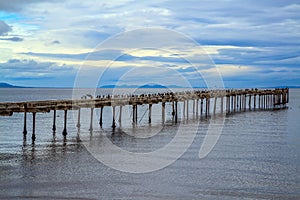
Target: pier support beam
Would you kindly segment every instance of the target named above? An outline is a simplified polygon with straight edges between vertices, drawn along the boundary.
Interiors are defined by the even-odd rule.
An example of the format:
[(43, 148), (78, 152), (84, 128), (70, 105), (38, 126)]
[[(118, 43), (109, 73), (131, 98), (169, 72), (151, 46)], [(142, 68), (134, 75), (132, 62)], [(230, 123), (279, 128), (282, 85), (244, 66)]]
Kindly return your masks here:
[(172, 120), (174, 120), (175, 114), (175, 103), (176, 102), (172, 101)]
[(222, 95), (221, 100), (221, 113), (223, 113), (223, 106), (224, 102), (223, 104), (224, 99)]
[(196, 118), (198, 118), (199, 114), (199, 99), (197, 99), (196, 102)]
[(53, 124), (52, 131), (55, 132), (56, 130), (56, 111), (54, 108), (53, 113)]
[(165, 121), (165, 102), (162, 102), (162, 122), (164, 125)]
[(201, 102), (200, 115), (202, 115), (203, 111), (203, 99), (201, 97)]
[(250, 111), (251, 109), (251, 99), (252, 97), (250, 93), (249, 98), (249, 100), (248, 105)]
[(120, 106), (119, 109), (120, 109), (119, 116), (119, 124), (121, 127), (122, 119), (122, 106)]
[(79, 108), (78, 111), (78, 116), (77, 125), (76, 125), (78, 129), (79, 130), (81, 126), (80, 121), (81, 115), (80, 117), (81, 113), (81, 108)]
[(112, 128), (115, 128), (116, 127), (115, 118), (115, 106), (112, 106), (112, 118), (113, 116), (112, 123)]
[(101, 128), (103, 124), (103, 105), (100, 109), (100, 117), (99, 124)]
[(217, 97), (215, 97), (214, 102), (213, 114), (215, 115), (216, 113), (216, 109)]
[(208, 117), (209, 113), (209, 98), (206, 98), (206, 107), (205, 116)]
[(65, 138), (67, 135), (67, 110), (64, 110), (64, 128), (62, 134)]
[(189, 100), (186, 100), (186, 116), (188, 120), (189, 114)]
[(23, 106), (25, 107), (24, 118), (24, 123), (23, 132), (23, 136), (26, 137), (27, 133), (27, 110), (26, 112), (27, 107), (26, 109), (27, 106)]
[(178, 119), (178, 103), (176, 100), (175, 105), (175, 123), (177, 123)]
[(186, 101), (184, 99), (183, 104), (183, 116), (185, 119), (185, 115), (186, 105)]
[(92, 132), (93, 130), (93, 117), (94, 113), (93, 115), (94, 111), (94, 108), (91, 108), (91, 112), (90, 121), (90, 126), (89, 131)]
[(149, 104), (149, 108), (148, 117), (148, 123), (151, 123), (151, 119), (152, 109), (152, 104)]
[(193, 98), (193, 115), (195, 115), (195, 100)]
[(256, 93), (254, 96), (254, 111), (256, 108)]
[(36, 138), (35, 133), (35, 124), (36, 116), (36, 112), (34, 112), (32, 113), (33, 117), (33, 125), (32, 132), (32, 136), (31, 139), (32, 137), (32, 142), (34, 142)]

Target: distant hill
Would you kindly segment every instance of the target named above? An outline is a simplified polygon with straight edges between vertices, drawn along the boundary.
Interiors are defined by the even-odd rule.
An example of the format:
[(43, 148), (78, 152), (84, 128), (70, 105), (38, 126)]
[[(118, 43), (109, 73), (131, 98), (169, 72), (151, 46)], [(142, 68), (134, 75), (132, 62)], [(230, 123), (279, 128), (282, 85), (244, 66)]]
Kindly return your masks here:
[(181, 88), (180, 86), (174, 85), (164, 86), (162, 85), (151, 84), (147, 85), (143, 85), (141, 86), (135, 85), (105, 85), (99, 87), (101, 88)]
[(0, 83), (0, 88), (25, 88), (21, 86), (17, 86), (6, 83)]

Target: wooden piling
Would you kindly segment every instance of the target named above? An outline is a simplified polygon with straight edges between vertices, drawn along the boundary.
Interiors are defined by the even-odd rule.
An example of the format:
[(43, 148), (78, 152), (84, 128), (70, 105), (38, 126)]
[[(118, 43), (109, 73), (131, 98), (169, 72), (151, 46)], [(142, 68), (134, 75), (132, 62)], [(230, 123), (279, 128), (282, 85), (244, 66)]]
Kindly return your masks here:
[(193, 98), (193, 115), (195, 115), (195, 100)]
[(216, 107), (217, 101), (217, 97), (214, 98), (214, 104), (213, 113), (215, 116), (216, 112)]
[(135, 122), (137, 125), (138, 121), (138, 106), (136, 104), (135, 115)]
[(25, 103), (24, 107), (24, 111), (25, 109), (24, 114), (24, 121), (23, 132), (23, 136), (26, 137), (27, 133), (27, 106)]
[(250, 111), (251, 109), (251, 93), (249, 96), (249, 100), (248, 105)]
[(176, 100), (175, 105), (175, 123), (177, 123), (178, 119), (178, 103)]
[(120, 110), (119, 115), (119, 123), (121, 126), (122, 120), (122, 106), (120, 106), (119, 109)]
[(64, 110), (64, 128), (62, 134), (64, 137), (67, 135), (67, 110)]
[(78, 112), (77, 125), (76, 125), (79, 130), (81, 125), (80, 123), (81, 115), (80, 117), (81, 113), (81, 107), (80, 109), (79, 107)]
[(165, 102), (162, 102), (162, 122), (164, 125), (165, 121)]
[(185, 111), (186, 103), (187, 102), (183, 101), (183, 110), (182, 113), (184, 119), (185, 117)]
[(36, 112), (34, 112), (32, 113), (33, 117), (33, 122), (32, 135), (32, 142), (34, 142), (36, 138), (35, 133), (35, 126), (36, 116)]
[(240, 111), (244, 110), (243, 109), (243, 108), (244, 104), (243, 106), (244, 100), (244, 95), (241, 94), (240, 97)]
[(223, 96), (219, 98), (221, 98), (221, 106), (220, 107), (221, 111), (219, 112), (223, 113)]
[(99, 122), (101, 128), (103, 124), (103, 106), (101, 106), (100, 109), (100, 119)]
[(112, 128), (115, 128), (116, 127), (115, 118), (115, 106), (112, 106), (112, 119), (113, 117), (112, 122)]
[(188, 120), (189, 114), (189, 100), (186, 100), (186, 116)]
[(55, 132), (56, 130), (56, 111), (54, 108), (53, 113), (53, 124), (52, 131)]
[(202, 117), (203, 111), (203, 98), (201, 98), (201, 105), (200, 114)]
[(245, 93), (244, 98), (244, 104), (243, 102), (244, 106), (244, 111), (246, 111), (246, 107), (248, 106), (246, 106), (247, 98), (246, 100), (247, 96)]
[(135, 122), (136, 118), (135, 116), (136, 114), (135, 109), (136, 111), (136, 105), (133, 105), (132, 109), (133, 109), (132, 114), (132, 118), (133, 124), (137, 123)]
[(196, 102), (196, 118), (198, 118), (199, 114), (199, 99), (197, 99)]
[(152, 104), (149, 104), (149, 108), (148, 117), (148, 123), (151, 123), (152, 107)]
[(256, 108), (256, 101), (257, 95), (255, 93), (254, 98), (254, 111)]
[(90, 126), (89, 131), (92, 132), (93, 130), (93, 117), (94, 113), (93, 115), (94, 109), (95, 108), (91, 108), (90, 121)]

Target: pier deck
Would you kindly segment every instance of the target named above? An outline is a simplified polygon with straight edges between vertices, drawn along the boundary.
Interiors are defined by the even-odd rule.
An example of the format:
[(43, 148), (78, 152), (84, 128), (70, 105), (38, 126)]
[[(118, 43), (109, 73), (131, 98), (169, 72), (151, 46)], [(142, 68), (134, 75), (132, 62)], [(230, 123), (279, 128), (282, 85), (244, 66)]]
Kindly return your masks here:
[[(148, 117), (151, 124), (151, 112), (152, 104), (162, 104), (162, 120), (165, 121), (165, 103), (172, 103), (172, 116), (177, 124), (178, 115), (177, 102), (183, 102), (183, 113), (188, 112), (188, 101), (193, 101), (193, 110), (198, 115), (204, 113), (207, 118), (210, 114), (210, 102), (212, 98), (214, 102), (212, 115), (216, 113), (216, 106), (218, 98), (221, 108), (221, 112), (232, 113), (239, 111), (254, 110), (258, 110), (285, 108), (289, 100), (289, 91), (288, 87), (283, 89), (265, 89), (221, 90), (205, 90), (178, 92), (173, 93), (173, 92), (153, 94), (131, 95), (98, 96), (97, 98), (87, 99), (57, 100), (34, 101), (22, 102), (6, 102), (0, 103), (0, 116), (10, 116), (16, 112), (20, 112), (24, 113), (24, 129), (23, 131), (24, 137), (27, 133), (27, 118), (26, 120), (27, 113), (33, 113), (33, 130), (32, 139), (35, 140), (35, 119), (36, 113), (40, 112), (47, 113), (51, 111), (54, 111), (53, 122), (53, 131), (56, 131), (56, 110), (64, 110), (64, 126), (63, 135), (66, 136), (67, 134), (66, 126), (67, 122), (67, 110), (78, 110), (78, 120), (77, 127), (80, 128), (80, 108), (91, 108), (91, 121), (90, 130), (93, 131), (92, 122), (93, 112), (95, 108), (100, 108), (100, 126), (102, 126), (102, 115), (104, 107), (112, 107), (113, 116), (112, 123), (112, 127), (116, 128), (115, 117), (115, 107), (120, 106), (120, 111), (123, 106), (132, 106), (133, 111), (132, 122), (137, 123), (137, 105), (149, 105)], [(121, 111), (120, 113), (119, 122), (121, 119)], [(199, 102), (201, 103), (199, 107)]]

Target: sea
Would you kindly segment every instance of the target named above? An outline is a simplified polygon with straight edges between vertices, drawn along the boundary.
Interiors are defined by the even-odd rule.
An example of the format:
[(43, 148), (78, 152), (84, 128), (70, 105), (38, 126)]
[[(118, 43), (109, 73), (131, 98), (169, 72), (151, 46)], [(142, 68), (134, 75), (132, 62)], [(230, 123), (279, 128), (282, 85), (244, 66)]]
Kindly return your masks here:
[[(67, 122), (67, 135), (65, 139), (62, 134), (64, 119), (64, 111), (56, 111), (56, 131), (52, 132), (53, 118), (53, 112), (36, 114), (36, 139), (34, 143), (31, 139), (32, 127), (32, 113), (27, 113), (27, 137), (23, 138), (24, 113), (15, 113), (11, 116), (0, 116), (0, 199), (131, 199), (162, 200), (169, 199), (176, 200), (189, 199), (300, 199), (300, 89), (290, 89), (288, 108), (276, 110), (252, 110), (206, 118), (200, 112), (196, 115), (191, 101), (189, 105), (189, 112), (187, 116), (183, 116), (182, 105), (179, 105), (179, 121), (175, 124), (172, 115), (172, 105), (167, 104), (165, 120), (163, 123), (161, 105), (153, 105), (152, 116), (152, 123), (148, 124), (148, 108), (145, 104), (138, 106), (138, 124), (132, 124), (132, 106), (123, 106), (121, 124), (119, 123), (120, 109), (116, 107), (116, 129), (112, 128), (112, 113), (110, 107), (105, 107), (103, 112), (103, 127), (99, 126), (99, 109), (94, 109), (92, 124), (93, 131), (90, 131), (91, 109), (81, 109), (80, 131), (76, 128), (78, 114), (76, 110), (68, 111)], [(180, 139), (184, 142), (191, 138), (191, 142), (178, 157), (167, 164), (163, 165), (164, 160), (173, 159), (172, 154), (165, 154), (156, 162), (161, 167), (144, 171), (137, 167), (145, 160), (136, 159), (136, 168), (132, 164), (130, 170), (121, 167), (126, 164), (126, 159), (116, 156), (110, 158), (117, 167), (98, 158), (89, 148), (96, 141), (100, 143), (106, 139), (119, 148), (135, 155), (134, 153), (150, 153), (164, 148), (175, 139), (181, 129)], [(0, 102), (17, 102), (39, 100), (80, 98), (94, 91), (82, 89), (80, 95), (74, 96), (73, 89), (27, 88), (0, 89)], [(203, 157), (199, 157), (199, 152), (212, 122), (216, 118), (222, 118), (222, 128), (215, 144), (209, 153)], [(124, 89), (113, 91), (109, 89), (99, 89), (92, 95), (106, 95), (114, 93), (122, 94), (131, 92)], [(144, 89), (134, 92), (147, 94), (165, 92), (166, 89)], [(99, 149), (105, 151), (105, 145), (99, 145)], [(177, 142), (179, 150), (183, 145)], [(149, 167), (147, 163), (141, 166)]]

